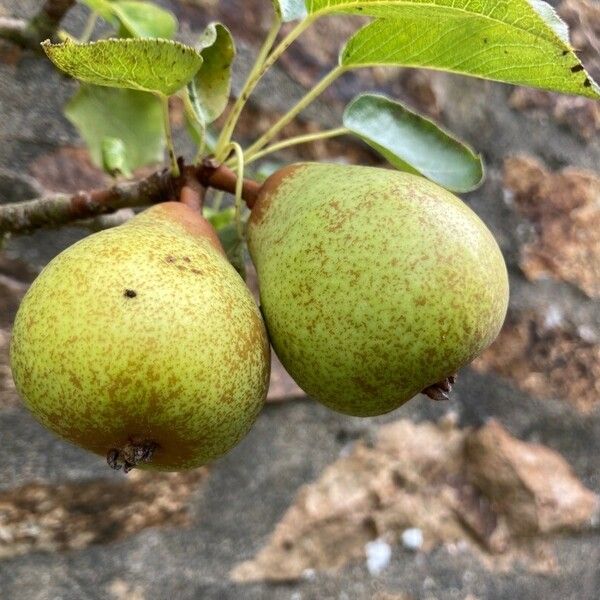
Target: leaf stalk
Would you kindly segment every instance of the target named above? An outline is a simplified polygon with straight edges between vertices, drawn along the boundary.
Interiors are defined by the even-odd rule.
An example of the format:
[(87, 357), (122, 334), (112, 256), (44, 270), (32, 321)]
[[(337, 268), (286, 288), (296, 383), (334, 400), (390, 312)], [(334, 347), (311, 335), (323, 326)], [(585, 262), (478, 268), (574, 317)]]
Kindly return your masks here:
[(287, 125), (303, 110), (318, 97), (336, 80), (346, 71), (346, 67), (339, 65), (333, 69), (318, 83), (293, 107), (266, 132), (253, 143), (246, 151), (247, 156), (253, 156), (260, 150), (282, 130)]

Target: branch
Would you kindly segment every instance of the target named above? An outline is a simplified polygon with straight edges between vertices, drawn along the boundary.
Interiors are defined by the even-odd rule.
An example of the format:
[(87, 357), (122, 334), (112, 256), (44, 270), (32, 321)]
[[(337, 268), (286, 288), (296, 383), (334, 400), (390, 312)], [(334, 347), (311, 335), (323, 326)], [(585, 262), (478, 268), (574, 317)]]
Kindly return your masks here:
[[(182, 176), (173, 176), (168, 169), (155, 173), (141, 180), (116, 184), (106, 189), (79, 192), (73, 195), (65, 194), (54, 194), (24, 202), (4, 204), (0, 204), (0, 235), (7, 233), (27, 233), (40, 228), (59, 227), (84, 219), (88, 219), (114, 212), (122, 208), (146, 206), (180, 197), (182, 188), (194, 180), (204, 187), (210, 187), (230, 193), (235, 193), (237, 177), (232, 170), (211, 160), (206, 160), (198, 166), (186, 166), (181, 162)], [(255, 202), (261, 184), (251, 180), (244, 180), (243, 189), (243, 197), (250, 209)]]
[[(195, 170), (195, 176), (204, 187), (211, 187), (234, 195), (236, 191), (237, 176), (235, 172), (223, 164), (220, 164), (213, 159), (205, 159)], [(254, 206), (260, 190), (261, 186), (258, 182), (248, 179), (244, 179), (242, 190), (242, 198), (250, 210)]]
[(53, 38), (62, 20), (71, 7), (75, 4), (75, 0), (45, 0), (39, 12), (28, 21), (8, 18), (0, 18), (0, 37), (8, 40), (22, 47), (40, 51), (40, 43), (49, 38)]

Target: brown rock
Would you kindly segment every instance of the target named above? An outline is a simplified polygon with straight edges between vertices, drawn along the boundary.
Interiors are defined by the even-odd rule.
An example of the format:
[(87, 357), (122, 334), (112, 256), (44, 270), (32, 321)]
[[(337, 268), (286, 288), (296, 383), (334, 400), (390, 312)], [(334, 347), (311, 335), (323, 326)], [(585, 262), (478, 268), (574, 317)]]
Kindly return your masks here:
[(586, 141), (592, 140), (600, 131), (600, 106), (597, 101), (580, 97), (561, 95), (530, 88), (516, 88), (509, 98), (509, 105), (517, 110), (529, 112), (534, 115), (543, 114), (550, 114), (555, 121), (568, 127)]
[(532, 540), (559, 530), (584, 528), (597, 509), (598, 498), (580, 483), (560, 456), (546, 447), (517, 441), (495, 421), (476, 431), (439, 427), (430, 423), (415, 424), (405, 419), (382, 427), (373, 447), (359, 442), (349, 454), (330, 465), (316, 482), (303, 487), (264, 547), (255, 558), (237, 565), (231, 573), (232, 579), (239, 582), (296, 580), (310, 569), (335, 569), (365, 556), (365, 544), (377, 538), (396, 542), (406, 528), (417, 527), (423, 532), (425, 550), (441, 544), (456, 546), (461, 542), (498, 566), (509, 564), (517, 555), (539, 567), (540, 549)]
[(91, 544), (105, 543), (132, 535), (148, 527), (161, 526), (184, 526), (189, 522), (188, 501), (207, 476), (208, 471), (204, 468), (186, 472), (163, 474), (137, 471), (130, 474), (127, 480), (117, 482), (97, 481), (56, 485), (49, 485), (33, 483), (0, 493), (0, 559), (19, 555), (34, 551), (52, 551), (85, 548)]
[(516, 536), (533, 536), (569, 530), (573, 531), (590, 525), (590, 519), (598, 509), (598, 497), (582, 485), (569, 466), (560, 455), (544, 446), (522, 442), (514, 438), (497, 421), (492, 421), (484, 427), (468, 436), (466, 440), (466, 461), (469, 479), (492, 503), (495, 511), (506, 517), (512, 534)]
[(560, 322), (560, 315), (548, 311), (547, 316), (530, 313), (509, 318), (496, 341), (471, 365), (479, 372), (495, 372), (509, 379), (521, 389), (537, 397), (544, 398), (558, 397), (566, 400), (586, 414), (596, 407), (600, 400), (600, 344), (590, 339), (584, 339), (576, 329)]
[(413, 597), (403, 593), (387, 592), (378, 592), (373, 596), (372, 600), (412, 600)]
[(532, 280), (549, 276), (574, 284), (590, 297), (600, 297), (600, 177), (593, 172), (572, 168), (566, 168), (556, 173), (551, 173), (536, 159), (524, 155), (507, 159), (504, 165), (504, 186), (514, 194), (515, 205), (519, 213), (533, 222), (537, 238), (521, 248), (520, 266), (527, 277)]

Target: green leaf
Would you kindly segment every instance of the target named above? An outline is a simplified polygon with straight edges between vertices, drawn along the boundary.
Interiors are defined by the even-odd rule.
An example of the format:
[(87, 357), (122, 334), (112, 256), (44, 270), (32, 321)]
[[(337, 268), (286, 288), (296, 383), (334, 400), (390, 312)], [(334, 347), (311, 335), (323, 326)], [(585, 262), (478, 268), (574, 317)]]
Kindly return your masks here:
[(109, 171), (115, 167), (111, 157), (107, 162), (107, 150), (114, 153), (116, 149), (114, 142), (111, 149), (106, 147), (107, 139), (116, 138), (124, 146), (117, 167), (126, 175), (138, 167), (159, 162), (163, 159), (165, 142), (162, 121), (162, 107), (159, 98), (152, 94), (132, 90), (101, 87), (90, 85), (82, 85), (76, 95), (70, 100), (65, 109), (66, 116), (75, 126), (86, 143), (94, 164)]
[(550, 6), (540, 0), (307, 0), (307, 11), (315, 16), (337, 13), (361, 14), (380, 18), (355, 33), (341, 54), (341, 64), (350, 68), (379, 65), (409, 66), (437, 69), (504, 82), (524, 85), (595, 98), (600, 98), (600, 89), (585, 71), (569, 43), (567, 28)]
[(172, 38), (177, 29), (177, 21), (174, 15), (170, 12), (150, 2), (136, 1), (117, 1), (111, 3), (112, 9), (115, 15), (119, 20), (123, 27), (131, 36), (141, 38)]
[(347, 107), (344, 114), (344, 126), (379, 152), (396, 168), (418, 173), (448, 189), (461, 192), (472, 190), (480, 184), (483, 178), (483, 166), (479, 157), (468, 147), (441, 129), (432, 121), (409, 110), (401, 104), (381, 95), (371, 94), (363, 94), (354, 99)]
[(277, 14), (283, 22), (287, 22), (303, 18), (307, 13), (305, 0), (272, 0), (272, 3)]
[(103, 19), (112, 24), (116, 25), (117, 23), (114, 16), (110, 0), (81, 0), (79, 1), (88, 6), (91, 10), (98, 13)]
[(201, 122), (207, 124), (212, 122), (218, 118), (226, 108), (230, 93), (232, 64), (235, 56), (235, 48), (233, 39), (229, 30), (219, 22), (208, 25), (198, 42), (203, 60), (203, 65), (189, 85), (190, 98), (193, 106)]
[(82, 81), (102, 86), (126, 88), (170, 95), (176, 92), (192, 79), (202, 64), (202, 57), (198, 51), (188, 46), (168, 40), (156, 39), (108, 39), (79, 45), (69, 41), (58, 44), (52, 44), (48, 41), (42, 43), (44, 51), (56, 66), (68, 74)]
[(104, 170), (112, 176), (116, 176), (122, 174), (128, 177), (131, 176), (131, 172), (127, 165), (126, 152), (126, 146), (122, 139), (111, 137), (106, 137), (101, 141), (102, 164)]
[(216, 210), (206, 205), (203, 209), (203, 215), (213, 226), (217, 231), (221, 243), (229, 261), (244, 280), (246, 279), (245, 256), (245, 243), (244, 239), (240, 237), (235, 221), (236, 213), (235, 208), (231, 206), (220, 210)]
[(235, 222), (235, 208), (231, 206), (221, 210), (216, 210), (206, 205), (203, 210), (203, 215), (217, 231)]
[(243, 238), (240, 238), (236, 224), (233, 222), (218, 230), (218, 236), (227, 256), (228, 260), (244, 280), (246, 279), (246, 272), (244, 255), (245, 245)]
[(177, 20), (172, 13), (152, 3), (139, 0), (80, 0), (116, 28), (120, 26), (120, 32), (121, 37), (160, 38), (172, 38), (177, 28)]

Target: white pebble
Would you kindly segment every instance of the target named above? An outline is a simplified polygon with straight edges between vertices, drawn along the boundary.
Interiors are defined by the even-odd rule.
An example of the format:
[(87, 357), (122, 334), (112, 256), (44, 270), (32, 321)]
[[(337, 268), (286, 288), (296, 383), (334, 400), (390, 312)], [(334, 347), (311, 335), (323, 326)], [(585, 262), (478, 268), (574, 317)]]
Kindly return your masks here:
[(552, 304), (546, 312), (543, 325), (546, 330), (552, 330), (558, 327), (562, 324), (563, 320), (563, 315), (560, 309), (556, 306)]
[(415, 551), (419, 550), (423, 544), (423, 534), (421, 530), (417, 528), (409, 528), (403, 532), (401, 537), (402, 543), (405, 548), (410, 550)]
[(391, 559), (392, 551), (391, 547), (387, 542), (382, 539), (376, 539), (375, 541), (369, 542), (365, 545), (365, 552), (367, 560), (367, 569), (371, 575), (379, 575), (389, 564)]

